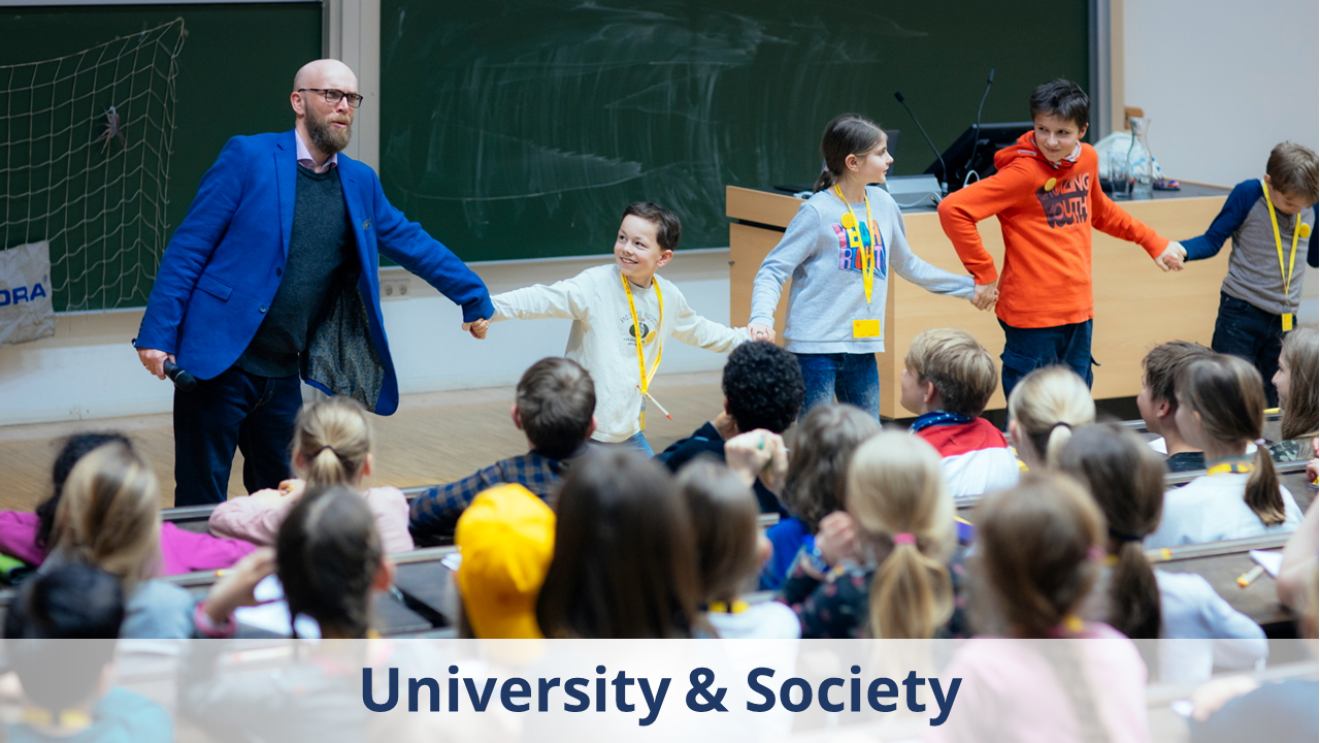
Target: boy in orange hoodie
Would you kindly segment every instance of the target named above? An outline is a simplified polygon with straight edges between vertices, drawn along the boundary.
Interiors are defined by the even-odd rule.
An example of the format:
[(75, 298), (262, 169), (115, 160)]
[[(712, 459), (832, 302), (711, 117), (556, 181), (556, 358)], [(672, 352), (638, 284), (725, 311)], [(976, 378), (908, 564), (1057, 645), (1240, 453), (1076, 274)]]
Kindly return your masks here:
[[(1023, 134), (1016, 144), (999, 151), (995, 157), (996, 174), (947, 196), (938, 208), (943, 229), (977, 283), (975, 303), (997, 299), (996, 312), (1006, 337), (1002, 368), (1003, 391), (1007, 396), (1022, 377), (1038, 367), (1060, 364), (1069, 366), (1090, 385), (1093, 381), (1091, 347), (1093, 308), (1091, 264), (1091, 228), (1141, 245), (1163, 270), (1179, 270), (1187, 253), (1180, 244), (1160, 236), (1114, 204), (1099, 188), (1098, 157), (1093, 147), (1082, 143), (1089, 115), (1089, 97), (1073, 82), (1057, 80), (1038, 86), (1030, 101), (1034, 130)], [(982, 243), (975, 224), (991, 216), (999, 217), (1005, 246), (1002, 276)]]

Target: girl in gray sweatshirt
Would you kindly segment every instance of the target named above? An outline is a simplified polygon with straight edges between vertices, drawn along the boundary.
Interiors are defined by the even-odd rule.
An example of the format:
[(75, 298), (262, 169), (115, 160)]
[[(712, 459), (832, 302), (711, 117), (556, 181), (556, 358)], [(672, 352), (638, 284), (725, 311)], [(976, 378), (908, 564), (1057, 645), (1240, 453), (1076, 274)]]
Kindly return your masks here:
[(773, 316), (785, 280), (792, 279), (788, 312), (784, 330), (785, 347), (798, 356), (806, 385), (805, 413), (811, 406), (835, 401), (853, 403), (879, 418), (879, 379), (874, 354), (884, 351), (884, 313), (891, 268), (904, 278), (932, 292), (972, 300), (975, 280), (936, 268), (915, 255), (907, 244), (900, 208), (885, 190), (865, 184), (882, 182), (891, 160), (884, 132), (871, 121), (855, 115), (843, 115), (828, 125), (821, 145), (826, 167), (816, 185), (817, 193), (803, 203), (779, 244), (765, 257), (754, 282), (749, 330), (754, 340), (772, 338)]

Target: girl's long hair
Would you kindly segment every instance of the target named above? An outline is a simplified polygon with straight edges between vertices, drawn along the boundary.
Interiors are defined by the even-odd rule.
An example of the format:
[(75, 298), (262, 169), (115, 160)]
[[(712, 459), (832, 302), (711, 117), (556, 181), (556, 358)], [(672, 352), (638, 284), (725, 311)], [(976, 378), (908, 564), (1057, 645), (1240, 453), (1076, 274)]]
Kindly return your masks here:
[(847, 508), (856, 521), (864, 543), (874, 554), (887, 553), (872, 578), (869, 595), (869, 632), (875, 638), (930, 639), (953, 613), (952, 581), (946, 564), (955, 545), (954, 504), (945, 481), (940, 455), (924, 440), (899, 431), (885, 431), (862, 444), (854, 455), (847, 476)]
[(1297, 328), (1286, 336), (1282, 348), (1281, 357), (1289, 369), (1290, 379), (1289, 392), (1286, 398), (1281, 400), (1281, 439), (1288, 440), (1302, 438), (1310, 435), (1314, 436), (1320, 423), (1320, 326), (1306, 325)]
[(1162, 515), (1165, 463), (1139, 436), (1113, 423), (1103, 423), (1077, 429), (1060, 455), (1059, 470), (1074, 477), (1087, 486), (1106, 518), (1109, 534), (1108, 551), (1116, 560), (1109, 579), (1109, 624), (1132, 639), (1157, 639), (1162, 619), (1158, 582), (1143, 549), (1143, 539), (1157, 529)]
[[(1260, 438), (1263, 428), (1266, 399), (1261, 375), (1255, 367), (1239, 357), (1215, 353), (1210, 357), (1192, 362), (1181, 369), (1176, 386), (1179, 405), (1199, 414), (1202, 427), (1207, 435), (1222, 444), (1243, 446)], [(1283, 523), (1287, 516), (1277, 474), (1267, 447), (1258, 444), (1255, 459), (1255, 466), (1246, 484), (1244, 500), (1265, 526), (1271, 526)]]
[(589, 451), (573, 465), (558, 498), (554, 555), (538, 597), (536, 613), (543, 634), (549, 638), (691, 638), (701, 591), (689, 511), (672, 478), (662, 466), (632, 450)]

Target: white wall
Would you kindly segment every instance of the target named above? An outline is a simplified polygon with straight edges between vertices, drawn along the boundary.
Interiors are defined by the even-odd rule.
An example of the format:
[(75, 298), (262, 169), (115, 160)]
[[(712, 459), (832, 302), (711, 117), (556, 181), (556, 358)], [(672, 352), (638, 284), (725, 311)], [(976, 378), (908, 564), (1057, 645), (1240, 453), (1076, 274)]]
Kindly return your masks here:
[[(1320, 122), (1317, 99), (1320, 82), (1320, 4), (1313, 0), (1126, 0), (1123, 5), (1124, 105), (1140, 107), (1151, 121), (1150, 146), (1163, 171), (1178, 179), (1230, 186), (1263, 174), (1270, 150), (1278, 143), (1288, 139), (1320, 151)], [(1318, 271), (1307, 270), (1301, 321), (1317, 322)]]
[(1125, 105), (1141, 107), (1151, 120), (1150, 145), (1163, 170), (1180, 179), (1226, 185), (1263, 174), (1268, 153), (1276, 143), (1289, 139), (1314, 149), (1320, 148), (1320, 124), (1317, 119), (1317, 91), (1320, 87), (1320, 42), (1316, 31), (1320, 21), (1320, 5), (1313, 0), (1129, 0), (1123, 4)]
[[(58, 316), (56, 337), (22, 345), (0, 347), (0, 425), (170, 412), (173, 386), (144, 372), (130, 343), (141, 321), (142, 310), (126, 312)], [(407, 293), (382, 302), (385, 325), (403, 393), (514, 384), (527, 366), (541, 357), (563, 354), (570, 322), (566, 320), (518, 321), (495, 324), (486, 340), (478, 342), (459, 329), (462, 319), (459, 309), (424, 282), (399, 268), (383, 269), (380, 277), (395, 297), (406, 286)], [(663, 273), (676, 284), (697, 312), (715, 321), (729, 322), (728, 249), (681, 252)], [(554, 282), (611, 259), (608, 254), (597, 258), (472, 264), (494, 294), (530, 284)], [(666, 345), (662, 373), (722, 369), (725, 356), (675, 343)]]

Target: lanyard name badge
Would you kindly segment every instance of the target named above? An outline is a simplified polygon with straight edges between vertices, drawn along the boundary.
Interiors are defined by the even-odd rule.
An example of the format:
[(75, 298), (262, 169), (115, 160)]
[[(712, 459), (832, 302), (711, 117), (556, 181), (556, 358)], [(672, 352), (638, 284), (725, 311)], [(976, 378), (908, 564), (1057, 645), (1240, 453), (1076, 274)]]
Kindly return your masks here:
[(639, 418), (639, 428), (644, 431), (646, 426), (646, 399), (651, 399), (666, 417), (672, 421), (673, 417), (665, 409), (649, 392), (649, 385), (656, 373), (661, 362), (663, 350), (663, 342), (659, 335), (663, 322), (663, 299), (659, 282), (653, 279), (653, 286), (656, 293), (659, 315), (655, 332), (657, 337), (657, 351), (656, 358), (649, 374), (646, 370), (643, 345), (644, 340), (630, 284), (626, 276), (620, 275), (627, 295), (631, 315), (639, 365), (640, 383), (638, 387), (643, 396)]
[[(1269, 193), (1269, 186), (1262, 180), (1262, 186), (1271, 219), (1281, 273), (1284, 283), (1284, 303), (1287, 307), (1290, 301), (1290, 286), (1297, 253), (1298, 237), (1303, 230), (1304, 224), (1301, 220), (1301, 214), (1296, 214), (1289, 261), (1285, 269), (1283, 250), (1283, 245), (1279, 228), (1277, 215)], [(1282, 315), (1282, 331), (1287, 332), (1293, 330), (1293, 313), (1287, 312)]]
[[(865, 299), (869, 306), (872, 300), (876, 255), (876, 235), (873, 228), (874, 222), (869, 197), (863, 188), (863, 194), (867, 212), (867, 232), (871, 243), (869, 251), (863, 244), (861, 229), (851, 204), (844, 196), (840, 187), (836, 182), (834, 190), (849, 212), (841, 217), (840, 223), (844, 227), (850, 247), (857, 251), (861, 258)], [(878, 319), (852, 320), (854, 338), (878, 337), (880, 333), (880, 323)]]

